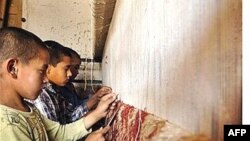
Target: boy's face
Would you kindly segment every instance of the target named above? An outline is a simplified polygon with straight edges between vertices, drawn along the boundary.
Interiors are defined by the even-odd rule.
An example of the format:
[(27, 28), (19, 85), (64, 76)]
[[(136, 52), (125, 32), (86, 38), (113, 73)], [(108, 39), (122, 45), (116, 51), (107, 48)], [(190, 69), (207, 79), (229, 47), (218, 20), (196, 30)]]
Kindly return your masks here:
[(69, 80), (69, 79), (72, 75), (71, 70), (70, 72), (71, 58), (67, 56), (63, 56), (61, 60), (56, 66), (50, 65), (49, 66), (47, 72), (47, 77), (49, 80), (51, 82), (59, 86), (65, 86)]
[(79, 74), (79, 70), (81, 62), (81, 60), (77, 58), (73, 58), (71, 64), (70, 68), (72, 75), (70, 78), (70, 80), (74, 80), (77, 75)]
[(18, 88), (16, 89), (19, 94), (20, 95), (24, 98), (33, 100), (37, 98), (43, 86), (45, 80), (46, 74), (46, 70), (48, 66), (49, 58), (49, 54), (47, 51), (40, 49), (38, 54), (37, 57), (31, 60), (30, 60), (28, 64), (23, 64), (19, 63), (17, 79), (18, 81), (16, 87)]

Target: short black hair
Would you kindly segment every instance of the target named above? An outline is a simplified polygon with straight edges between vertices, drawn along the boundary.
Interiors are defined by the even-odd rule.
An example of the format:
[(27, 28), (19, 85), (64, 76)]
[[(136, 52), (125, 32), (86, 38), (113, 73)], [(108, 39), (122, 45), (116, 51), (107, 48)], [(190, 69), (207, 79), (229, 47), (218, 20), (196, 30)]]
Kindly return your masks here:
[(61, 44), (55, 41), (51, 40), (47, 40), (43, 42), (47, 45), (47, 46), (49, 50), (50, 58), (49, 64), (54, 65), (52, 66), (56, 66), (61, 60), (64, 56), (72, 57), (70, 53), (70, 52), (67, 51), (65, 47)]
[(76, 51), (69, 47), (65, 47), (67, 51), (71, 54), (72, 58), (78, 59), (81, 60), (81, 57), (80, 56)]
[(46, 46), (40, 38), (34, 34), (24, 29), (19, 28), (15, 27), (3, 27), (5, 28), (0, 28), (0, 63), (9, 58), (17, 58), (23, 63), (28, 64), (30, 60), (36, 57), (40, 49), (48, 50)]

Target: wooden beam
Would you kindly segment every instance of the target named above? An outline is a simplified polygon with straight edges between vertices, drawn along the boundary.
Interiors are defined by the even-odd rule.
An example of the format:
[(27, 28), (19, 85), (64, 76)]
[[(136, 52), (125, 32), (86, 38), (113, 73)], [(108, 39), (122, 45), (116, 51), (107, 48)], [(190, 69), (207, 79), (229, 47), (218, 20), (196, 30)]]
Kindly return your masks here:
[(6, 5), (6, 0), (0, 0), (0, 27), (2, 27), (4, 22), (5, 11)]
[(7, 26), (11, 26), (20, 27), (22, 26), (22, 20), (21, 22), (22, 14), (22, 0), (12, 0), (9, 6), (8, 21)]

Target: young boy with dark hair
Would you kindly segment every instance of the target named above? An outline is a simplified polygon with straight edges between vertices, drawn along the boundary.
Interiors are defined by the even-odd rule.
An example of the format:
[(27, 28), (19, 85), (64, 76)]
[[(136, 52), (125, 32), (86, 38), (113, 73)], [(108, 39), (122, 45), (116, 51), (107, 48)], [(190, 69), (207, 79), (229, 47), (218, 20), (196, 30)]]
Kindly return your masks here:
[[(75, 107), (80, 105), (87, 101), (87, 98), (83, 99), (77, 94), (75, 87), (73, 84), (73, 82), (75, 78), (79, 73), (80, 63), (81, 65), (81, 60), (80, 56), (77, 52), (70, 48), (66, 47), (65, 48), (71, 55), (71, 61), (70, 70), (72, 75), (71, 76), (69, 79), (69, 81), (65, 86), (61, 87), (59, 87), (60, 91), (61, 91), (61, 95)], [(89, 105), (86, 103), (86, 105), (89, 109), (91, 105)]]
[[(65, 125), (61, 125), (42, 116), (36, 108), (26, 102), (24, 99), (29, 99), (33, 100), (37, 98), (41, 89), (46, 81), (46, 73), (50, 57), (47, 48), (40, 38), (32, 33), (22, 29), (13, 27), (0, 28), (0, 103), (0, 140), (21, 141), (19, 140), (31, 141), (40, 140), (44, 141), (53, 140), (76, 140), (83, 137), (89, 133), (88, 129), (97, 121), (106, 116), (109, 105), (114, 101), (116, 96), (113, 94), (107, 94), (101, 99), (96, 109), (83, 118), (80, 119), (73, 123)], [(95, 135), (96, 133), (91, 134)]]
[[(33, 103), (40, 111), (43, 115), (54, 121), (64, 124), (70, 123), (77, 120), (86, 114), (93, 105), (95, 105), (98, 101), (96, 97), (94, 102), (92, 102), (91, 106), (87, 105), (89, 103), (83, 103), (79, 105), (74, 105), (65, 98), (62, 94), (63, 93), (62, 88), (67, 84), (68, 84), (72, 75), (70, 68), (71, 68), (72, 55), (65, 47), (57, 42), (49, 40), (51, 41), (45, 41), (45, 44), (49, 47), (50, 59), (46, 74), (48, 82), (43, 88), (41, 93), (37, 99)], [(96, 95), (102, 98), (102, 96), (112, 92), (110, 88), (106, 87)]]
[(64, 87), (60, 87), (60, 89), (62, 96), (75, 106), (81, 105), (84, 101), (89, 109), (92, 109), (97, 103), (100, 98), (104, 95), (108, 93), (112, 92), (112, 90), (110, 87), (104, 86), (99, 87), (96, 92), (89, 97), (88, 95), (88, 98), (83, 98), (77, 93), (73, 83), (74, 82), (76, 77), (79, 73), (79, 71), (81, 63), (81, 58), (79, 54), (74, 50), (68, 47), (65, 47), (67, 51), (71, 54), (71, 61), (70, 70), (72, 75), (71, 76), (69, 79), (69, 81)]
[(72, 75), (70, 78), (71, 83), (73, 80), (74, 82), (74, 80), (79, 73), (79, 71), (81, 63), (81, 58), (79, 54), (74, 50), (72, 48), (66, 47), (65, 47), (67, 51), (71, 54), (71, 66), (70, 68)]

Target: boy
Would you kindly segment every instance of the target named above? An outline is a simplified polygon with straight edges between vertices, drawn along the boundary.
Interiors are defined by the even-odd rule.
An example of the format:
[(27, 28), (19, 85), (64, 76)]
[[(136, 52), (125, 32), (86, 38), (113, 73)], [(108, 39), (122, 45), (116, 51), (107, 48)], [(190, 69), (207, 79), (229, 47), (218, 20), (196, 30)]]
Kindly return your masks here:
[(47, 69), (49, 58), (49, 54), (47, 49), (41, 39), (32, 33), (22, 29), (13, 27), (9, 27), (0, 29), (0, 103), (0, 141), (5, 140), (18, 141), (23, 140), (28, 141), (41, 140), (45, 141), (52, 140), (76, 140), (81, 138), (89, 133), (88, 129), (96, 122), (100, 119), (106, 116), (107, 112), (106, 111), (109, 106), (115, 99), (115, 94), (107, 94), (101, 99), (96, 109), (85, 117), (71, 124), (65, 125), (61, 125), (46, 118), (41, 115), (36, 108), (33, 107), (24, 101), (24, 98), (33, 100), (37, 98), (44, 83), (46, 82), (45, 73)]
[[(81, 63), (81, 59), (79, 54), (74, 50), (70, 48), (66, 47), (65, 47), (68, 52), (70, 53), (71, 57), (71, 61), (70, 70), (72, 75), (71, 76), (69, 79), (69, 82), (64, 86), (59, 88), (62, 93), (60, 94), (69, 101), (75, 107), (80, 105), (84, 102), (85, 102), (88, 109), (92, 109), (97, 103), (100, 98), (104, 95), (112, 92), (112, 90), (111, 88), (106, 86), (102, 86), (93, 96), (87, 99), (88, 98), (81, 98), (77, 93), (73, 84), (72, 83), (75, 79), (78, 74), (79, 74), (79, 70)], [(50, 42), (50, 44), (53, 44), (54, 41), (46, 41), (46, 43)]]
[[(85, 102), (86, 102), (87, 99), (83, 99), (78, 95), (72, 82), (74, 81), (75, 77), (79, 74), (79, 70), (81, 62), (81, 59), (79, 54), (72, 49), (67, 47), (64, 48), (71, 54), (71, 61), (70, 70), (72, 74), (70, 78), (69, 77), (69, 81), (64, 87), (60, 87), (61, 95), (66, 99), (75, 107), (80, 105)], [(86, 104), (86, 105), (89, 109), (91, 105), (89, 107), (87, 103)]]
[[(81, 59), (79, 54), (74, 50), (70, 48), (66, 47), (65, 47), (67, 51), (71, 54), (71, 61), (70, 70), (72, 74), (70, 78), (68, 83), (63, 87), (58, 87), (60, 92), (61, 92), (61, 95), (75, 107), (80, 105), (84, 103), (86, 103), (86, 105), (90, 110), (95, 108), (96, 106), (96, 105), (101, 97), (106, 94), (112, 92), (112, 89), (110, 88), (111, 87), (103, 86), (97, 90), (98, 91), (93, 94), (91, 94), (91, 96), (87, 98), (82, 98), (78, 95), (72, 82), (74, 82), (74, 81), (76, 77), (79, 73), (79, 69), (81, 64)], [(94, 132), (97, 128), (98, 129), (104, 125), (105, 120), (104, 119), (99, 121), (94, 125), (93, 124), (92, 129)], [(48, 42), (54, 42), (52, 41), (45, 41)]]
[[(70, 123), (77, 120), (86, 114), (93, 105), (98, 102), (96, 97), (95, 103), (92, 102), (92, 105), (90, 106), (85, 103), (83, 103), (77, 106), (75, 106), (62, 96), (63, 91), (60, 89), (63, 87), (68, 83), (70, 78), (72, 75), (70, 68), (71, 66), (71, 57), (72, 57), (70, 53), (64, 46), (54, 41), (45, 41), (45, 44), (49, 47), (50, 59), (48, 67), (46, 72), (46, 76), (48, 80), (48, 83), (43, 88), (41, 93), (38, 98), (34, 101), (32, 102), (40, 111), (43, 115), (52, 120), (58, 122), (62, 124), (65, 124)], [(111, 89), (110, 91), (109, 88), (102, 88), (107, 91), (100, 91), (97, 96), (101, 97), (106, 94), (111, 93)]]

